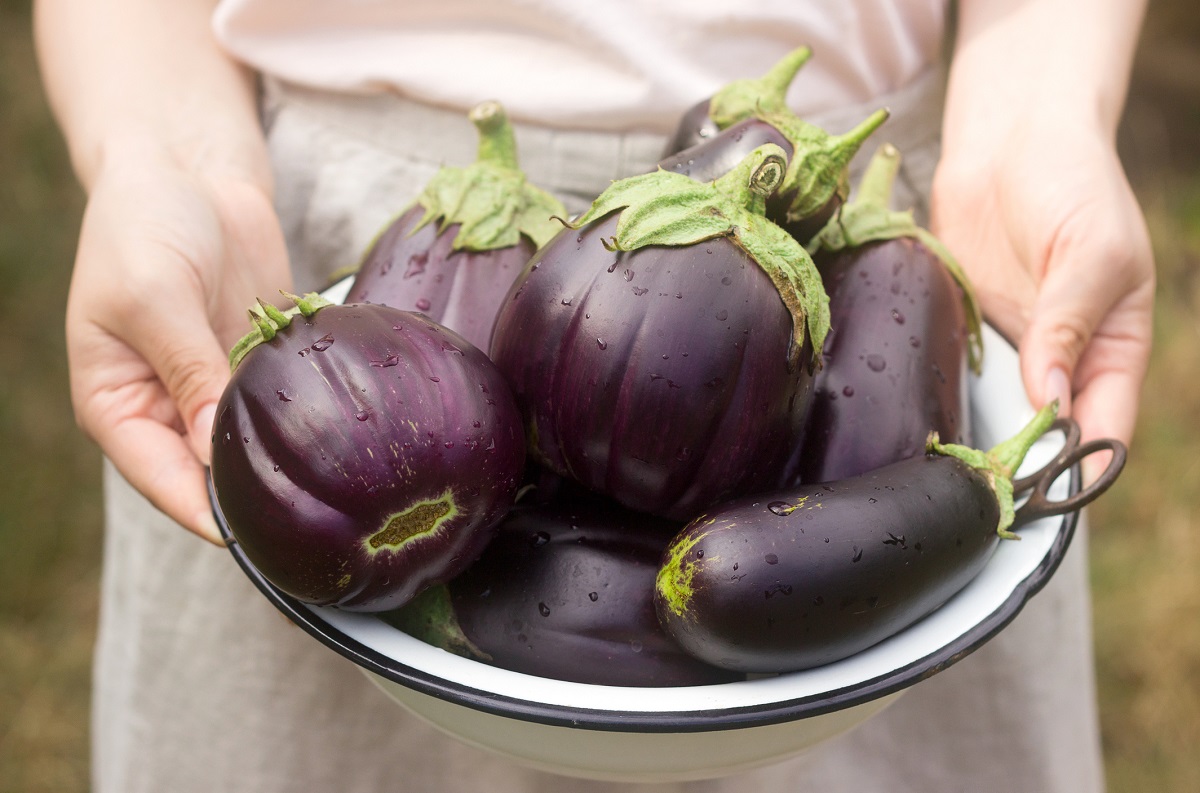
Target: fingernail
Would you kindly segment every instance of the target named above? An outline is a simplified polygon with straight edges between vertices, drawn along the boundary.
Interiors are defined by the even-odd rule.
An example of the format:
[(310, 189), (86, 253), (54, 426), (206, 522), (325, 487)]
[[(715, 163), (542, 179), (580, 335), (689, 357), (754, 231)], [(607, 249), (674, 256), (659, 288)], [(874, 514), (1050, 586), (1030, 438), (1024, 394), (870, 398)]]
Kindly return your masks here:
[(223, 538), (216, 522), (211, 513), (205, 512), (196, 516), (195, 525), (196, 531), (201, 537), (210, 542), (221, 547), (226, 547), (227, 544)]
[(1059, 403), (1059, 415), (1065, 415), (1069, 413), (1071, 402), (1071, 389), (1069, 379), (1064, 369), (1060, 367), (1054, 367), (1047, 374), (1044, 385), (1043, 395), (1045, 405), (1057, 399)]

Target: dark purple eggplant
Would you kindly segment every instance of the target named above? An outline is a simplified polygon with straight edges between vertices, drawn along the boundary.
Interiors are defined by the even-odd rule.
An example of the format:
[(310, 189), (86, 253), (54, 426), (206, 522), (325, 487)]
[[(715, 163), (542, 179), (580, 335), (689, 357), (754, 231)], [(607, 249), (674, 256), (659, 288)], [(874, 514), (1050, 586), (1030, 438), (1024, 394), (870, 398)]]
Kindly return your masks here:
[(791, 52), (761, 79), (733, 81), (708, 100), (699, 103), (684, 115), (658, 166), (664, 170), (682, 173), (700, 181), (711, 181), (727, 173), (751, 151), (768, 142), (782, 147), (790, 161), (782, 186), (768, 199), (766, 215), (805, 244), (833, 217), (850, 192), (847, 181), (848, 165), (866, 138), (888, 118), (887, 110), (877, 111), (848, 133), (834, 136), (794, 115), (786, 103), (787, 88), (810, 54), (806, 47)]
[(255, 318), (259, 330), (243, 339), (230, 355), (234, 373), (217, 407), (211, 472), (216, 499), (233, 536), (251, 563), (276, 587), (302, 601), (362, 612), (396, 608), (425, 588), (453, 577), (479, 555), (512, 503), (526, 457), (520, 416), (502, 376), (480, 350), (423, 315), (374, 304), (335, 306), (309, 294), (288, 314), (264, 303)]
[(559, 201), (529, 183), (519, 167), (513, 132), (502, 107), (495, 101), (478, 104), (469, 114), (480, 135), (477, 162), (464, 168), (442, 167), (413, 204), (392, 221), (371, 244), (347, 296), (346, 303), (372, 302), (424, 313), (481, 349), (487, 346), (497, 308), (515, 278), (538, 247), (546, 242), (560, 227), (551, 218), (566, 213)]
[[(705, 142), (726, 128), (759, 112), (778, 112), (787, 108), (786, 95), (797, 74), (812, 55), (809, 47), (801, 47), (789, 52), (761, 77), (734, 81), (724, 86), (711, 97), (700, 101), (683, 114), (663, 153), (664, 159)], [(729, 164), (731, 168), (755, 147), (751, 147)], [(708, 181), (728, 171), (726, 170), (702, 181)]]
[(684, 521), (713, 502), (787, 481), (786, 461), (799, 438), (810, 388), (812, 367), (826, 330), (826, 297), (804, 248), (762, 215), (765, 198), (777, 185), (786, 165), (779, 148), (769, 145), (753, 152), (738, 168), (715, 182), (701, 183), (663, 170), (615, 182), (578, 221), (562, 231), (530, 261), (498, 315), (490, 354), (509, 380), (524, 415), (534, 456), (550, 468), (634, 509)]
[(654, 585), (662, 552), (681, 525), (624, 509), (609, 500), (575, 489), (545, 504), (515, 507), (478, 561), (443, 587), (432, 588), (403, 609), (382, 616), (386, 621), (438, 647), (502, 668), (543, 677), (592, 684), (626, 686), (682, 686), (729, 682), (743, 676), (699, 662), (681, 650), (663, 631), (654, 612)]
[(929, 453), (892, 464), (858, 477), (764, 494), (720, 505), (692, 521), (670, 545), (656, 584), (656, 607), (665, 629), (690, 653), (707, 663), (743, 672), (785, 672), (810, 668), (846, 658), (892, 636), (938, 608), (979, 573), (1002, 538), (1011, 538), (1014, 517), (1012, 477), (1033, 442), (1052, 426), (1058, 405), (1048, 405), (1017, 435), (986, 452), (929, 439)]
[(778, 144), (789, 157), (789, 168), (779, 189), (767, 200), (766, 215), (802, 243), (806, 243), (834, 217), (849, 193), (847, 178), (849, 164), (863, 143), (888, 117), (887, 111), (878, 111), (853, 129), (841, 135), (831, 135), (784, 110), (770, 115), (759, 115), (738, 121), (705, 141), (660, 161), (658, 168), (683, 174), (700, 181), (710, 181), (725, 174), (752, 150), (766, 143)]
[(981, 355), (980, 321), (971, 286), (953, 258), (929, 233), (915, 225), (910, 212), (893, 212), (888, 208), (899, 163), (898, 150), (887, 144), (876, 152), (854, 202), (810, 245), (830, 297), (831, 329), (823, 351), (824, 365), (818, 374), (800, 454), (799, 482), (822, 482), (848, 478), (924, 452), (928, 435), (933, 430), (946, 442), (971, 445), (967, 391), (968, 366), (977, 370)]

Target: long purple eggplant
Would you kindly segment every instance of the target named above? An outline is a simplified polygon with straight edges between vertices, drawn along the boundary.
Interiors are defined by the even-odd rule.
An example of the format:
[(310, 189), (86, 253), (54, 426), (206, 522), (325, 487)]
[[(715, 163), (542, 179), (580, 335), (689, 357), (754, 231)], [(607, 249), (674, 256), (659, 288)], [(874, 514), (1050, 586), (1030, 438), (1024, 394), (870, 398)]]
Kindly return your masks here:
[[(778, 112), (787, 109), (786, 96), (792, 83), (801, 69), (812, 56), (809, 47), (800, 47), (789, 52), (760, 77), (732, 81), (708, 98), (700, 101), (683, 114), (663, 153), (663, 157), (667, 158), (698, 145), (714, 137), (722, 130), (759, 112)], [(742, 155), (749, 153), (749, 148)]]
[(980, 321), (971, 286), (952, 256), (926, 231), (914, 224), (911, 213), (890, 211), (889, 205), (900, 156), (895, 148), (886, 144), (874, 155), (856, 197), (810, 246), (830, 297), (831, 325), (800, 451), (799, 481), (812, 483), (848, 478), (924, 452), (927, 435), (933, 430), (948, 443), (971, 444), (967, 383), (968, 367), (977, 369), (981, 355)]
[(549, 467), (634, 509), (684, 521), (714, 501), (788, 481), (787, 458), (799, 439), (811, 384), (811, 373), (827, 327), (827, 302), (820, 280), (802, 246), (762, 215), (766, 196), (777, 187), (787, 164), (779, 147), (769, 145), (756, 150), (732, 172), (711, 184), (662, 171), (615, 182), (572, 227), (563, 230), (534, 257), (518, 280), (498, 316), (490, 354), (510, 382), (525, 418), (533, 456)]
[(254, 316), (258, 329), (240, 342), (230, 355), (234, 373), (216, 409), (211, 472), (218, 505), (244, 554), (271, 583), (301, 601), (361, 612), (397, 608), (428, 586), (451, 579), (481, 552), (513, 501), (526, 457), (520, 415), (500, 374), (481, 350), (422, 315), (374, 304), (328, 305), (316, 295), (308, 295), (288, 314), (265, 303)]
[(518, 505), (503, 522), (498, 534), (475, 563), (443, 587), (432, 588), (404, 608), (382, 616), (386, 621), (438, 647), (503, 668), (548, 678), (603, 685), (634, 686), (683, 686), (727, 682), (743, 676), (699, 662), (684, 652), (664, 633), (655, 613), (654, 592), (660, 557), (680, 525), (624, 509), (607, 499), (582, 492), (576, 487), (547, 503), (531, 506)]
[(797, 117), (787, 106), (786, 95), (789, 85), (810, 54), (806, 47), (789, 54), (760, 79), (735, 81), (686, 112), (659, 165), (664, 170), (682, 173), (700, 181), (711, 181), (727, 173), (752, 150), (768, 142), (782, 147), (789, 159), (789, 167), (781, 186), (768, 200), (766, 215), (805, 244), (834, 216), (849, 194), (848, 165), (867, 137), (889, 117), (886, 110), (877, 111), (852, 130), (840, 135), (829, 135), (826, 131)]
[(349, 303), (371, 302), (423, 313), (482, 349), (488, 345), (496, 310), (513, 281), (537, 248), (555, 234), (560, 226), (551, 217), (565, 215), (561, 202), (529, 183), (519, 167), (513, 132), (501, 105), (491, 100), (474, 107), (469, 116), (480, 134), (477, 162), (464, 168), (442, 167), (411, 206), (390, 222), (369, 247), (345, 301)]
[(1014, 518), (1012, 477), (1033, 442), (1051, 427), (1058, 404), (1045, 407), (1020, 433), (987, 453), (929, 438), (929, 452), (856, 477), (761, 494), (714, 507), (690, 523), (670, 545), (657, 581), (656, 603), (663, 626), (688, 652), (707, 663), (742, 672), (784, 672), (806, 669), (846, 658), (888, 638), (938, 608), (979, 574), (1002, 538), (1011, 538)]

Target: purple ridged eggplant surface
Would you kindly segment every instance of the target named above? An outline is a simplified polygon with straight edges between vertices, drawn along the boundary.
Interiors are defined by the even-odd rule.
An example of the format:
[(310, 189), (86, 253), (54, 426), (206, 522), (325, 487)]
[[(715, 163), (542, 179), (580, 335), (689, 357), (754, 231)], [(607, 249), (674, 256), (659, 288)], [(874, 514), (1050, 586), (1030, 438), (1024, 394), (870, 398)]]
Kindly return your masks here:
[(211, 472), (218, 503), (246, 557), (277, 587), (302, 601), (369, 612), (398, 607), (428, 586), (450, 579), (478, 556), (511, 505), (526, 457), (519, 412), (500, 374), (480, 350), (423, 316), (379, 305), (325, 306), (308, 315), (300, 315), (245, 351), (217, 408)]
[(800, 467), (800, 481), (823, 482), (857, 475), (923, 453), (930, 430), (948, 442), (970, 444), (967, 392), (967, 327), (961, 290), (940, 260), (915, 238), (900, 237), (817, 258), (831, 299), (831, 330), (824, 349), (825, 364), (817, 376)]
[(423, 207), (415, 206), (393, 222), (373, 244), (364, 260), (345, 301), (349, 303), (371, 302), (385, 304), (399, 309), (422, 312), (438, 323), (458, 333), (475, 346), (486, 350), (497, 310), (514, 280), (534, 253), (537, 246), (526, 236), (515, 245), (492, 250), (474, 251), (452, 247), (461, 227), (455, 223), (442, 229), (430, 222), (411, 234), (426, 213)]
[(618, 217), (609, 214), (578, 230), (564, 230), (533, 258), (501, 308), (490, 354), (509, 380), (526, 419), (535, 455), (554, 469), (634, 509), (684, 521), (718, 500), (787, 480), (786, 460), (800, 437), (811, 381), (806, 365), (788, 367), (793, 321), (771, 281), (744, 251), (725, 237), (682, 248), (651, 246), (631, 252), (611, 252), (600, 242), (614, 234)]

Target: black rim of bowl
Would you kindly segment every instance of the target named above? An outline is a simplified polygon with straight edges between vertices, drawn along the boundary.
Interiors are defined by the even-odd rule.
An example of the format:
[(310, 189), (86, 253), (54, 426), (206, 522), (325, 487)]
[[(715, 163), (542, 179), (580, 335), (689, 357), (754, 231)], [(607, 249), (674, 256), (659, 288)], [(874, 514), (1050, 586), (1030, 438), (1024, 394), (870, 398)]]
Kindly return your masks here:
[[(329, 624), (305, 605), (277, 589), (250, 563), (233, 537), (218, 505), (210, 478), (209, 489), (215, 517), (237, 563), (266, 598), (292, 621), (329, 648), (373, 674), (425, 695), (490, 714), (553, 726), (607, 731), (661, 733), (701, 732), (772, 725), (821, 715), (861, 705), (900, 691), (946, 669), (981, 647), (1016, 617), (1027, 601), (1047, 583), (1065, 556), (1078, 522), (1078, 511), (1063, 515), (1052, 545), (1039, 564), (992, 613), (954, 641), (912, 663), (847, 687), (811, 696), (742, 707), (680, 711), (616, 711), (537, 702), (505, 696), (438, 677), (385, 656)], [(1080, 489), (1081, 475), (1078, 464), (1070, 469), (1070, 494)]]

